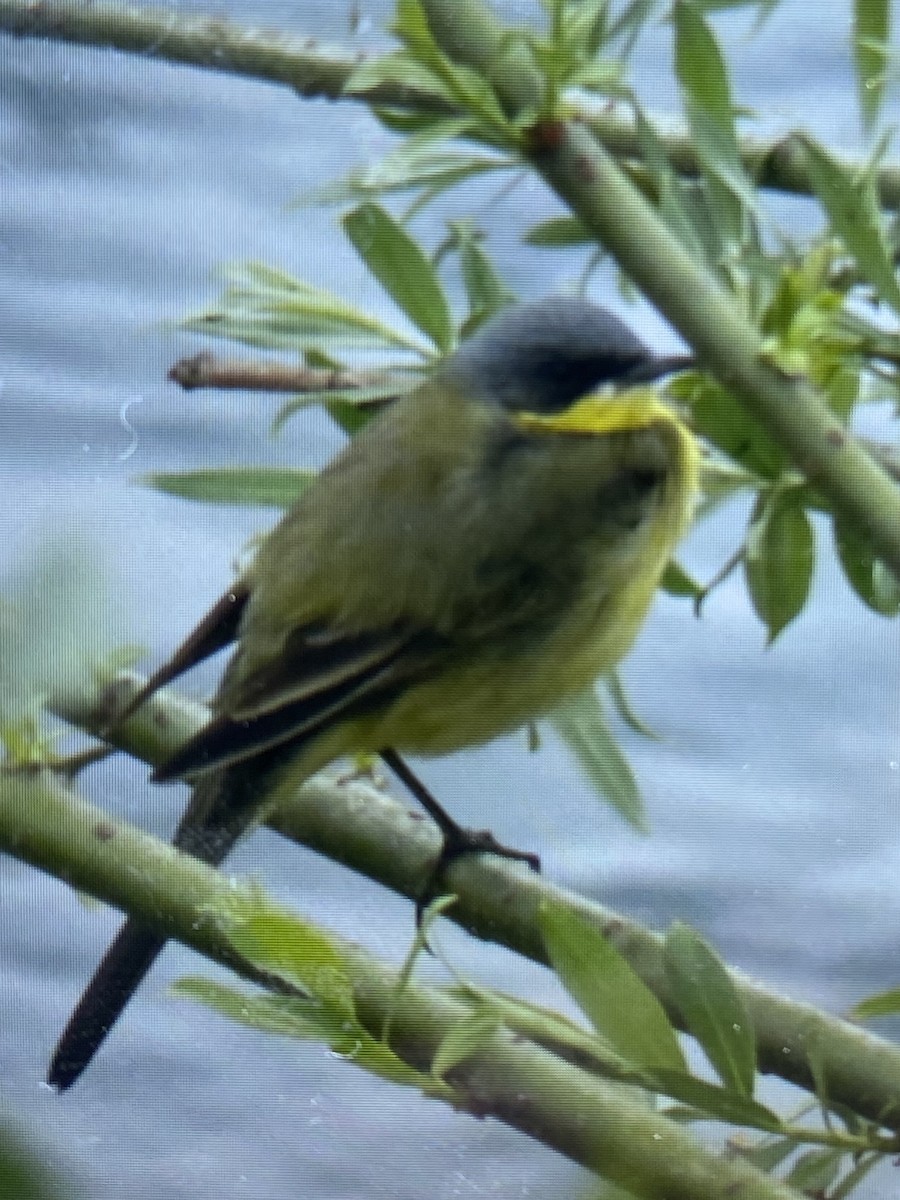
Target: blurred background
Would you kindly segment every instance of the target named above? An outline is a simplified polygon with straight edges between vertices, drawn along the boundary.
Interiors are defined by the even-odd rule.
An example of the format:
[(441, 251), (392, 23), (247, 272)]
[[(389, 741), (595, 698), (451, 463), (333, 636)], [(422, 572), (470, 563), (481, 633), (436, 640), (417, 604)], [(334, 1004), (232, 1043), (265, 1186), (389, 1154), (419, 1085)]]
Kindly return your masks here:
[[(174, 319), (215, 299), (222, 263), (259, 258), (387, 316), (385, 298), (340, 234), (335, 209), (288, 207), (298, 195), (386, 152), (393, 140), (358, 104), (302, 101), (285, 88), (92, 48), (0, 37), (0, 591), (52, 544), (77, 551), (98, 583), (95, 626), (110, 643), (141, 642), (147, 665), (159, 663), (221, 592), (251, 537), (274, 522), (275, 512), (198, 506), (153, 492), (135, 481), (146, 472), (251, 462), (318, 467), (340, 445), (340, 435), (320, 412), (304, 413), (271, 438), (278, 399), (250, 393), (182, 392), (164, 378), (171, 364), (203, 343), (173, 328)], [(688, 603), (662, 596), (623, 674), (635, 707), (662, 740), (621, 735), (648, 801), (652, 836), (639, 838), (599, 802), (552, 734), (534, 756), (519, 738), (426, 766), (424, 778), (458, 818), (541, 854), (546, 875), (663, 930), (675, 918), (695, 924), (731, 963), (796, 997), (836, 1010), (899, 979), (900, 747), (896, 628), (862, 608), (824, 552), (809, 607), (769, 651), (739, 577), (716, 591), (697, 622)], [(119, 922), (117, 913), (85, 904), (66, 886), (6, 858), (0, 861), (0, 1097), (26, 1123), (44, 1155), (95, 1200), (331, 1196), (449, 1197), (575, 1194), (579, 1172), (526, 1138), (370, 1079), (317, 1046), (274, 1042), (165, 994), (169, 980), (209, 967), (171, 946), (92, 1068), (73, 1092), (58, 1098), (41, 1083), (49, 1054), (74, 1001)], [(732, 62), (735, 97), (765, 114), (755, 132), (810, 128), (835, 148), (862, 148), (847, 43), (847, 0), (821, 0), (813, 23), (804, 0), (786, 0), (757, 34), (754, 9), (725, 12), (714, 23)], [(229, 867), (395, 962), (403, 956), (413, 929), (410, 905), (263, 830), (238, 849)], [(517, 241), (523, 226), (560, 210), (536, 181), (504, 195), (490, 181), (453, 193), (414, 227), (429, 246), (441, 239), (444, 215), (473, 217), (512, 290), (526, 297), (574, 286), (582, 253), (533, 251)], [(172, 6), (311, 36), (355, 51), (384, 47), (388, 2), (220, 0)], [(183, 791), (148, 787), (143, 770), (117, 758), (81, 780), (91, 798), (163, 835), (173, 827)], [(466, 975), (546, 1004), (563, 1004), (552, 976), (446, 926), (438, 939)], [(746, 513), (738, 502), (695, 530), (680, 557), (699, 579), (709, 578), (735, 548)], [(635, 87), (651, 111), (672, 111), (670, 34), (659, 25), (635, 58)], [(625, 304), (609, 270), (594, 277), (590, 295), (620, 312), (660, 351), (679, 343), (647, 306)], [(785, 227), (805, 231), (816, 218), (810, 204), (784, 199), (772, 203)], [(203, 697), (215, 682), (216, 665), (189, 678), (188, 687)], [(869, 1182), (867, 1196), (893, 1196), (886, 1173)], [(502, 17), (524, 19), (535, 6), (505, 2)], [(887, 410), (872, 425), (889, 436)], [(779, 1105), (789, 1089), (771, 1085)]]

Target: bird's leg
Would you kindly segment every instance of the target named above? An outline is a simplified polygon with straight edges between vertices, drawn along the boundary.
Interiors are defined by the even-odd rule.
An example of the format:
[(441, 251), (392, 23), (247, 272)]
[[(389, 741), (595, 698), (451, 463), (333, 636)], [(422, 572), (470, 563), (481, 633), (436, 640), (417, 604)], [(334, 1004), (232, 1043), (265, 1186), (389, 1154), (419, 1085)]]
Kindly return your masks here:
[(489, 830), (473, 830), (460, 826), (443, 808), (401, 757), (394, 750), (386, 749), (380, 755), (384, 762), (438, 825), (442, 836), (442, 847), (423, 889), (416, 902), (417, 925), (421, 921), (424, 910), (437, 893), (437, 887), (447, 867), (456, 859), (466, 854), (485, 852), (516, 861), (525, 862), (535, 872), (540, 872), (540, 861), (538, 855), (508, 847), (498, 842)]

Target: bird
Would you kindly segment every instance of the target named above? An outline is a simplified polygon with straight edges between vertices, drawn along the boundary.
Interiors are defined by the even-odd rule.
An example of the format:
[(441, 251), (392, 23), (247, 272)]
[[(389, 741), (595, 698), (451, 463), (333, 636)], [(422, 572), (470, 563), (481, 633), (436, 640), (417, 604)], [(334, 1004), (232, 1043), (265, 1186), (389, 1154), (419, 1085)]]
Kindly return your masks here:
[[(633, 644), (672, 551), (689, 524), (698, 480), (699, 449), (687, 425), (651, 384), (696, 363), (686, 355), (656, 356), (623, 320), (584, 298), (556, 295), (509, 305), (457, 346), (426, 380), (378, 413), (326, 466), (261, 543), (252, 562), (137, 697), (137, 703), (206, 657), (235, 643), (205, 726), (153, 772), (155, 781), (185, 780), (194, 790), (173, 840), (176, 848), (218, 866), (242, 834), (267, 816), (274, 799), (340, 757), (353, 754), (440, 756), (482, 744), (540, 718), (614, 668)], [(75, 1008), (52, 1057), (47, 1082), (62, 1092), (85, 1070), (166, 942), (166, 936), (128, 917)]]

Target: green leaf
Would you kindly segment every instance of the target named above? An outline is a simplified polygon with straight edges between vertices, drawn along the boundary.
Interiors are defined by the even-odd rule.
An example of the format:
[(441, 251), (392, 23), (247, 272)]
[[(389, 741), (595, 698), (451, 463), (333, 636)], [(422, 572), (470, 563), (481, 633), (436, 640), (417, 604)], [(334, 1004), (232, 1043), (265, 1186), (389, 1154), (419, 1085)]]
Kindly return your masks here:
[(877, 1166), (881, 1164), (883, 1157), (879, 1152), (872, 1152), (868, 1156), (858, 1155), (855, 1159), (855, 1164), (852, 1169), (843, 1174), (839, 1183), (829, 1191), (829, 1200), (849, 1200), (851, 1196), (862, 1195), (860, 1185), (867, 1175)]
[(880, 615), (895, 616), (900, 612), (900, 586), (888, 567), (875, 555), (871, 540), (856, 525), (835, 512), (832, 522), (832, 530), (838, 557), (846, 577), (856, 593), (865, 604)]
[(789, 1137), (776, 1137), (764, 1140), (757, 1144), (746, 1144), (736, 1139), (732, 1148), (734, 1153), (755, 1166), (761, 1171), (767, 1174), (773, 1174), (775, 1170), (786, 1159), (797, 1150), (797, 1139)]
[(814, 1196), (825, 1195), (838, 1174), (846, 1151), (833, 1148), (823, 1148), (807, 1151), (793, 1164), (785, 1180), (786, 1185), (795, 1188), (801, 1195)]
[(483, 989), (467, 980), (448, 991), (471, 1007), (492, 1010), (503, 1025), (537, 1043), (559, 1053), (564, 1051), (577, 1057), (579, 1061), (590, 1062), (591, 1068), (604, 1076), (627, 1082), (634, 1082), (636, 1069), (623, 1061), (598, 1035), (559, 1013), (506, 994)]
[(276, 1036), (289, 1037), (299, 1040), (320, 1040), (332, 1045), (341, 1045), (348, 1032), (355, 1034), (357, 1027), (356, 1022), (313, 999), (246, 993), (224, 984), (201, 977), (189, 976), (178, 979), (169, 989), (172, 997), (188, 999), (203, 1004), (236, 1023)]
[(391, 30), (397, 38), (410, 48), (418, 60), (426, 62), (441, 54), (440, 50), (432, 35), (426, 12), (419, 0), (398, 0)]
[(635, 732), (654, 741), (660, 741), (659, 737), (639, 716), (630, 701), (618, 671), (614, 670), (603, 676), (603, 681), (608, 691), (618, 716)]
[(550, 717), (551, 723), (576, 757), (595, 788), (633, 828), (641, 832), (647, 832), (648, 826), (640, 792), (631, 768), (615, 741), (607, 724), (599, 698), (593, 689), (589, 689), (554, 709)]
[(672, 986), (675, 1001), (682, 1013), (688, 1030), (698, 1041), (725, 1087), (745, 1097), (752, 1097), (756, 1068), (755, 1038), (747, 1009), (723, 963), (708, 944), (692, 929), (680, 923), (673, 926), (666, 939), (665, 950), (666, 972)]
[(483, 247), (483, 235), (475, 228), (470, 220), (450, 220), (448, 224), (451, 232), (452, 244), (458, 256), (468, 303), (468, 315), (462, 326), (466, 336), (485, 320), (515, 300), (515, 296), (505, 284)]
[(767, 627), (769, 645), (801, 611), (809, 594), (814, 566), (814, 544), (812, 527), (802, 506), (800, 489), (775, 487), (761, 492), (756, 503), (747, 537), (744, 565), (749, 592), (756, 612)]
[(715, 261), (718, 255), (719, 243), (716, 237), (714, 254), (707, 254), (709, 217), (692, 201), (690, 192), (671, 167), (664, 143), (638, 106), (635, 110), (636, 133), (644, 167), (649, 172), (655, 191), (658, 212), (673, 233), (690, 253), (707, 261)]
[[(351, 73), (344, 85), (344, 94), (359, 95), (387, 84), (432, 96), (448, 105), (453, 103), (452, 92), (438, 75), (408, 50), (400, 50), (359, 64)], [(434, 114), (426, 114), (425, 120), (434, 120)]]
[(261, 969), (289, 980), (326, 1008), (355, 1021), (355, 1010), (352, 987), (346, 965), (338, 943), (313, 925), (269, 902), (257, 888), (248, 893), (238, 894), (228, 915), (228, 937), (239, 953)]
[(861, 114), (866, 128), (871, 128), (877, 117), (883, 98), (888, 65), (888, 49), (890, 42), (891, 9), (890, 0), (854, 0), (853, 47)]
[(700, 599), (704, 594), (704, 589), (674, 560), (670, 560), (665, 569), (660, 584), (661, 588), (669, 594), (674, 596)]
[(283, 1035), (324, 1040), (336, 1054), (388, 1080), (422, 1089), (425, 1093), (453, 1101), (453, 1091), (439, 1081), (404, 1064), (383, 1040), (375, 1039), (357, 1019), (352, 977), (339, 943), (311, 923), (271, 903), (258, 888), (236, 890), (226, 911), (217, 914), (238, 954), (260, 969), (295, 984), (306, 996), (249, 996), (207, 981), (187, 981), (179, 986), (179, 994), (191, 995), (243, 1023)]
[(431, 1067), (432, 1075), (437, 1079), (441, 1079), (453, 1068), (489, 1043), (503, 1024), (496, 1013), (490, 1007), (475, 1010), (465, 1018), (454, 1024), (441, 1041), (435, 1053)]
[(251, 262), (232, 266), (226, 273), (226, 285), (218, 306), (185, 318), (179, 327), (210, 336), (225, 338), (268, 349), (313, 350), (328, 357), (335, 347), (351, 347), (383, 351), (397, 347), (428, 358), (429, 352), (420, 344), (366, 313), (348, 304), (329, 291), (312, 286), (284, 272), (260, 263)]
[(764, 479), (775, 479), (780, 475), (785, 463), (784, 452), (755, 418), (750, 415), (736, 399), (708, 377), (696, 372), (687, 372), (669, 383), (669, 391), (690, 406), (697, 432), (752, 475)]
[(747, 1095), (680, 1072), (668, 1070), (653, 1070), (646, 1073), (646, 1083), (656, 1091), (700, 1111), (694, 1115), (704, 1119), (713, 1118), (730, 1124), (741, 1125), (771, 1133), (779, 1133), (783, 1128), (783, 1122), (772, 1110), (756, 1101)]
[(432, 120), (425, 128), (408, 137), (391, 153), (350, 173), (344, 180), (323, 185), (303, 195), (301, 203), (333, 204), (359, 200), (363, 197), (427, 187), (436, 193), (463, 181), (492, 170), (508, 169), (515, 164), (507, 157), (448, 149), (444, 143), (465, 135), (474, 125), (470, 118), (442, 118)]
[(897, 282), (885, 220), (879, 206), (875, 179), (873, 170), (863, 172), (840, 163), (812, 138), (805, 134), (802, 140), (805, 150), (806, 163), (812, 185), (828, 214), (832, 227), (855, 260), (862, 275), (876, 290), (879, 296), (900, 314), (900, 287)]
[(317, 476), (313, 471), (286, 468), (269, 468), (236, 467), (232, 468), (205, 469), (179, 473), (153, 473), (141, 477), (140, 482), (168, 494), (199, 502), (245, 506), (290, 507)]
[(567, 87), (576, 88), (599, 95), (616, 97), (628, 94), (623, 79), (623, 69), (621, 63), (604, 60), (586, 62), (569, 72), (565, 81)]
[(664, 1068), (686, 1073), (687, 1068), (677, 1037), (661, 1004), (628, 963), (594, 925), (561, 905), (546, 903), (540, 908), (538, 919), (550, 962), (566, 989), (612, 1049), (625, 1060), (640, 1067)]
[(445, 88), (447, 97), (474, 118), (478, 134), (494, 141), (515, 143), (511, 128), (496, 94), (488, 80), (475, 70), (461, 63), (453, 61), (444, 54), (433, 37), (426, 13), (419, 0), (398, 0), (395, 18), (392, 29), (412, 56), (438, 79)]
[(382, 1042), (374, 1039), (358, 1021), (314, 1000), (246, 993), (206, 979), (189, 977), (176, 981), (171, 990), (173, 995), (201, 1003), (236, 1023), (276, 1036), (325, 1043), (334, 1055), (394, 1084), (416, 1088), (431, 1096), (453, 1103), (454, 1095), (450, 1087), (406, 1064)]
[[(752, 211), (756, 205), (755, 191), (743, 167), (734, 121), (734, 113), (726, 65), (712, 32), (698, 5), (689, 0), (678, 0), (673, 11), (675, 31), (675, 68), (685, 99), (685, 105), (697, 154), (709, 176), (721, 182), (742, 207)], [(740, 212), (734, 219), (734, 235), (740, 235)]]
[(609, 0), (571, 0), (557, 6), (559, 35), (570, 58), (580, 62), (589, 62), (597, 56), (604, 45), (609, 33)]
[(687, 0), (677, 0), (673, 10), (673, 18), (675, 33), (675, 69), (680, 84), (686, 96), (702, 110), (710, 114), (716, 123), (733, 134), (733, 114), (730, 90), (725, 63), (710, 29), (697, 5)]
[(538, 247), (553, 248), (565, 248), (592, 243), (596, 240), (579, 218), (571, 216), (546, 219), (533, 226), (525, 233), (523, 240), (526, 244)]
[(393, 217), (378, 205), (367, 201), (344, 216), (341, 224), (361, 258), (395, 302), (418, 328), (430, 338), (442, 353), (448, 353), (453, 348), (455, 332), (446, 298), (431, 264), (419, 246)]
[(882, 1017), (893, 1016), (900, 1012), (900, 987), (874, 994), (854, 1005), (850, 1011), (850, 1017), (859, 1020), (864, 1020)]

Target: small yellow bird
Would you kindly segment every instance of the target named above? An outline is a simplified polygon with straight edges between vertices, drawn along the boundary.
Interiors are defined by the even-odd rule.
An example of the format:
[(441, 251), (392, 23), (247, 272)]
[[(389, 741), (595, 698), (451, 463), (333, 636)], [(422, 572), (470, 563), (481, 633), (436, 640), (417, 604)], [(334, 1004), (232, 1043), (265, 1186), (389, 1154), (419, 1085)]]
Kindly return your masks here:
[[(327, 467), (261, 545), (252, 565), (149, 684), (142, 697), (235, 639), (238, 643), (213, 704), (212, 721), (154, 773), (157, 780), (188, 779), (195, 792), (173, 841), (182, 850), (215, 865), (221, 862), (242, 832), (267, 816), (273, 790), (283, 794), (341, 755), (360, 753), (440, 755), (489, 741), (547, 713), (613, 667), (631, 647), (674, 546), (689, 522), (697, 482), (698, 454), (691, 432), (646, 383), (693, 364), (686, 357), (658, 358), (615, 316), (578, 298), (551, 297), (504, 310), (446, 359), (430, 379), (382, 412)], [(165, 937), (129, 918), (98, 969), (57, 1045), (47, 1080), (63, 1090), (78, 1079), (165, 943)]]

